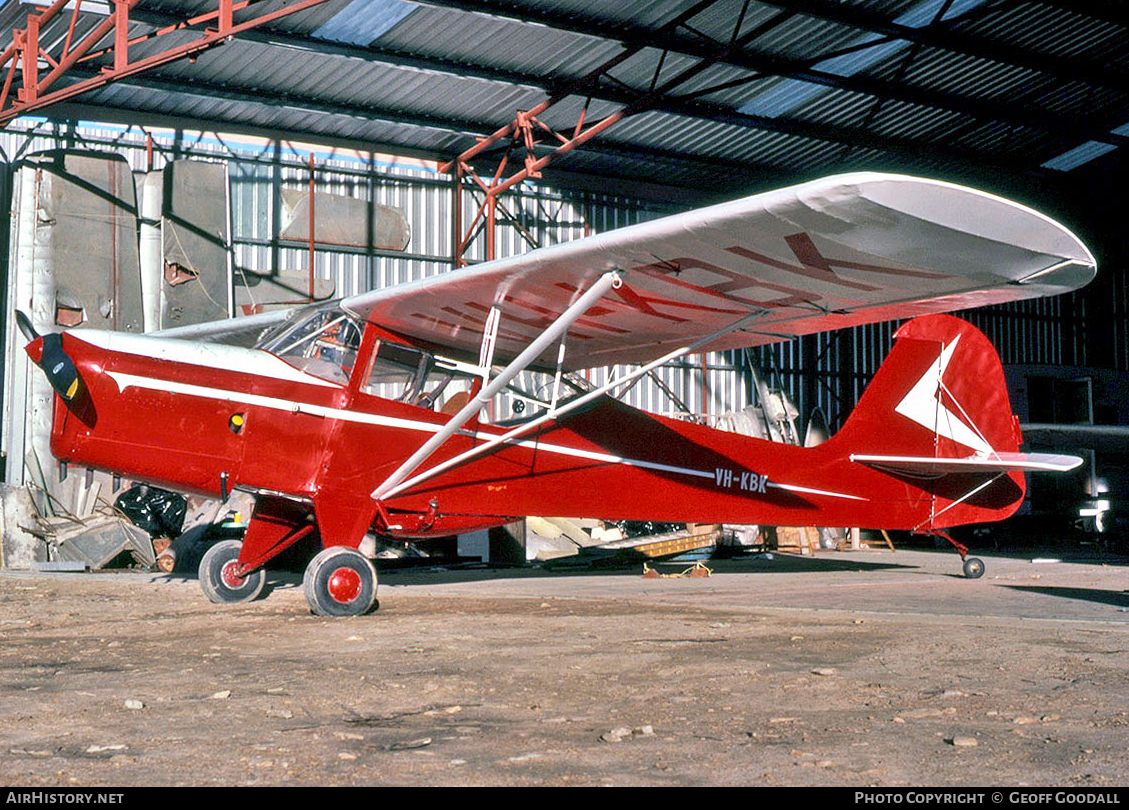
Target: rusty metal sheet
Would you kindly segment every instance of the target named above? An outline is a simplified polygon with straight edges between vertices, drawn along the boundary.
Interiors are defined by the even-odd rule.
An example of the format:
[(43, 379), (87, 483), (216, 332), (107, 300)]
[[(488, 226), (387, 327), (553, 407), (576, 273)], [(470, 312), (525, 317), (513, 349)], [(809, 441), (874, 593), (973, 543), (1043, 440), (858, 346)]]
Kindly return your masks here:
[(133, 176), (128, 164), (122, 156), (58, 150), (34, 155), (27, 162), (37, 173), (38, 192), (35, 231), (36, 244), (42, 247), (30, 272), (47, 275), (53, 282), (54, 294), (48, 310), (36, 309), (36, 314), (49, 316), (36, 323), (37, 328), (85, 327), (142, 332), (141, 292), (137, 243), (137, 203)]
[(53, 396), (50, 386), (39, 374), (32, 374), (11, 314), (16, 308), (28, 314), (37, 332), (54, 332), (62, 328), (91, 328), (141, 332), (143, 327), (142, 302), (137, 235), (137, 204), (134, 180), (128, 163), (119, 155), (68, 150), (51, 150), (30, 155), (18, 164), (13, 180), (6, 333), (4, 423), (3, 448), (6, 454), (6, 478), (9, 483), (23, 483), (33, 476), (26, 459), (33, 458), (39, 485), (56, 493), (60, 481), (50, 465), (49, 438)]

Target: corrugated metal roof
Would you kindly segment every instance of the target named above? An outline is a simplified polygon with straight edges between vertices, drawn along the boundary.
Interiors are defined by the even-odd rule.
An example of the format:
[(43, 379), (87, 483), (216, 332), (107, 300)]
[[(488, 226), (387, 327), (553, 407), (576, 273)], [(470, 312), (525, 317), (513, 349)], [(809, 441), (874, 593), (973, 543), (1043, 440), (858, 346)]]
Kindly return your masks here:
[[(1109, 4), (1039, 0), (1003, 4), (987, 0), (426, 0), (331, 0), (244, 34), (189, 61), (170, 64), (87, 93), (78, 100), (84, 115), (103, 110), (115, 117), (190, 119), (220, 126), (265, 127), (307, 138), (325, 137), (449, 158), (557, 93), (560, 100), (540, 120), (568, 136), (583, 112), (588, 123), (622, 109), (634, 113), (560, 162), (567, 170), (720, 191), (722, 186), (744, 187), (771, 173), (876, 166), (945, 175), (1003, 171), (1044, 179), (1123, 153), (1129, 143), (1129, 15), (1111, 12)], [(131, 33), (141, 37), (188, 15), (214, 10), (214, 0), (144, 0), (133, 13)], [(134, 59), (197, 34), (182, 32), (130, 46)], [(26, 7), (9, 2), (0, 8), (0, 32), (23, 26)], [(288, 5), (288, 0), (267, 0), (236, 12), (236, 20)], [(43, 43), (65, 38), (69, 14), (44, 27)], [(615, 65), (569, 94), (560, 92), (615, 59)], [(83, 12), (76, 30), (81, 34), (106, 17)], [(555, 136), (537, 129), (541, 155), (555, 142)], [(76, 73), (83, 78), (109, 62), (108, 56)], [(1091, 158), (1082, 162), (1055, 158), (1067, 154)]]
[(357, 45), (368, 45), (398, 25), (404, 18), (418, 10), (419, 6), (400, 0), (354, 0), (312, 32), (312, 36), (336, 42), (342, 42)]

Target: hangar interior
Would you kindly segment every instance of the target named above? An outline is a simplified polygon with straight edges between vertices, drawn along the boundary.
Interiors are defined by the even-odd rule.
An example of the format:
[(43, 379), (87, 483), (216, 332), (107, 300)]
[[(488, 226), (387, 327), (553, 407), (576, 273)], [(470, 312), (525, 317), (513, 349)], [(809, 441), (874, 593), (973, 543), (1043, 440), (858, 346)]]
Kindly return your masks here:
[[(859, 170), (892, 171), (966, 184), (1022, 202), (1067, 224), (1097, 255), (1098, 277), (1078, 293), (962, 313), (989, 336), (1005, 362), (1014, 405), (1034, 445), (1087, 455), (1082, 473), (1054, 481), (1033, 479), (1030, 512), (1057, 518), (1054, 531), (1123, 545), (1129, 510), (1129, 294), (1120, 199), (1129, 176), (1129, 12), (1112, 0), (615, 0), (252, 0), (8, 1), (0, 9), (4, 193), (12, 201), (5, 272), (10, 290), (44, 215), (42, 176), (54, 172), (112, 208), (81, 214), (89, 231), (104, 230), (114, 262), (133, 262), (119, 249), (131, 240), (145, 253), (146, 197), (160, 186), (161, 272), (169, 292), (198, 290), (211, 267), (220, 285), (194, 300), (167, 295), (155, 322), (165, 327), (357, 293), (821, 176)], [(630, 390), (625, 401), (649, 411), (717, 422), (759, 404), (766, 423), (765, 391), (779, 391), (794, 408), (795, 442), (814, 418), (838, 428), (890, 347), (895, 324), (883, 323), (676, 361)], [(9, 486), (56, 487), (12, 401), (17, 341), (10, 294), (5, 313), (5, 480)], [(56, 325), (94, 324), (93, 310), (56, 294)], [(97, 252), (82, 238), (60, 253), (94, 265)], [(90, 498), (91, 481), (71, 475), (72, 498)], [(189, 163), (222, 167), (199, 181), (189, 177)], [(1011, 539), (1022, 542), (1032, 523), (1019, 520)], [(20, 218), (16, 202), (30, 192), (33, 207)], [(330, 222), (349, 224), (353, 233), (330, 233)], [(93, 160), (97, 168), (71, 169), (71, 160)]]

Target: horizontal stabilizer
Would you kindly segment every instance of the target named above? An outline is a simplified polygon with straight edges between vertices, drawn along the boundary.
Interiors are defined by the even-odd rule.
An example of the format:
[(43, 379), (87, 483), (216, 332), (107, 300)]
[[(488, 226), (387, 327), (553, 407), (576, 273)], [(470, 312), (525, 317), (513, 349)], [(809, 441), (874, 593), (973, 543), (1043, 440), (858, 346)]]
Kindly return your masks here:
[(1078, 467), (1084, 460), (1078, 456), (1035, 453), (1004, 452), (990, 455), (972, 455), (961, 458), (927, 457), (854, 454), (850, 456), (851, 461), (887, 471), (915, 474), (941, 475), (967, 473), (1004, 473), (1016, 471), (1065, 472)]

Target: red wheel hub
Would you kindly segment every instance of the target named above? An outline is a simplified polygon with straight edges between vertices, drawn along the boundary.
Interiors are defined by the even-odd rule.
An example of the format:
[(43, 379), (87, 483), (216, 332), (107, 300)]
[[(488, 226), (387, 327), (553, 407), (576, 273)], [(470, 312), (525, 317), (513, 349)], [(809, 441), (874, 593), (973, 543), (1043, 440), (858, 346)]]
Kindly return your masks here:
[(353, 568), (341, 567), (334, 571), (328, 579), (327, 588), (329, 595), (336, 601), (343, 604), (347, 604), (355, 600), (360, 594), (362, 590), (362, 582), (361, 577)]
[(233, 560), (224, 565), (221, 571), (221, 579), (226, 586), (232, 589), (238, 589), (244, 586), (245, 578), (240, 573), (241, 567), (237, 560)]

